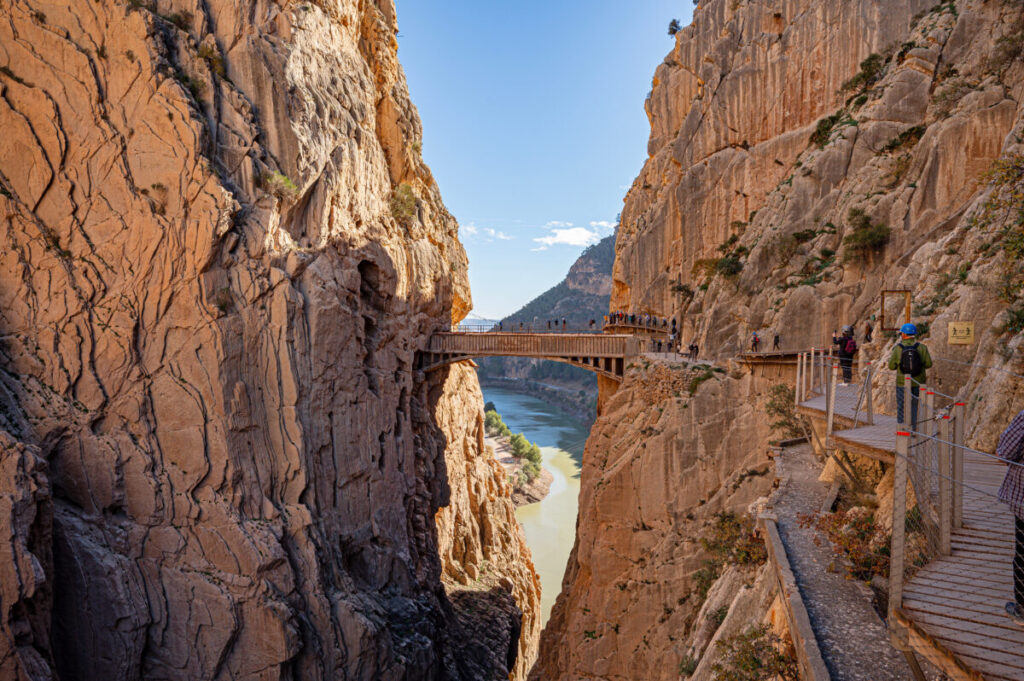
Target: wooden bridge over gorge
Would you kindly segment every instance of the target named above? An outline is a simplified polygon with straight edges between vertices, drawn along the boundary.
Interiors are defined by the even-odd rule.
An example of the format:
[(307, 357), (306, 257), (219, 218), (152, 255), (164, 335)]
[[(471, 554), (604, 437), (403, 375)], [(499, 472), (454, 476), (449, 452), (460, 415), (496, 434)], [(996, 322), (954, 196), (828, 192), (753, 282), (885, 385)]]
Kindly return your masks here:
[(420, 370), (431, 371), (455, 362), (490, 356), (508, 356), (527, 357), (562, 362), (594, 372), (618, 382), (622, 380), (628, 358), (640, 355), (642, 340), (632, 335), (599, 333), (529, 332), (525, 333), (493, 331), (475, 332), (455, 331), (434, 334), (429, 340), (427, 347), (420, 355)]

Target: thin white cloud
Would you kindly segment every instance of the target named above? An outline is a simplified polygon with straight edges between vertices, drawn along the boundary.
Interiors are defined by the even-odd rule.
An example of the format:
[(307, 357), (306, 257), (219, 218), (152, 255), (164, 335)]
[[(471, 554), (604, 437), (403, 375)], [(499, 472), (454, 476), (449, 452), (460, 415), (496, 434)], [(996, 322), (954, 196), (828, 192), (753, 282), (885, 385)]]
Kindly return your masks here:
[(475, 225), (471, 224), (464, 224), (460, 226), (461, 231), (462, 231), (467, 235), (475, 235), (478, 233), (478, 229)]
[(544, 248), (556, 245), (565, 245), (579, 247), (592, 245), (601, 239), (597, 231), (592, 231), (582, 227), (571, 227), (566, 229), (555, 228), (550, 235), (534, 238), (533, 241), (539, 244)]
[(508, 235), (501, 231), (490, 228), (484, 228), (485, 233), (491, 238), (491, 240), (495, 239), (507, 241), (508, 240), (512, 240), (514, 237)]
[(544, 226), (549, 229), (574, 227), (572, 222), (558, 221), (550, 221)]
[(610, 230), (614, 229), (615, 225), (614, 223), (607, 221), (592, 221), (588, 224), (593, 228), (601, 230)]

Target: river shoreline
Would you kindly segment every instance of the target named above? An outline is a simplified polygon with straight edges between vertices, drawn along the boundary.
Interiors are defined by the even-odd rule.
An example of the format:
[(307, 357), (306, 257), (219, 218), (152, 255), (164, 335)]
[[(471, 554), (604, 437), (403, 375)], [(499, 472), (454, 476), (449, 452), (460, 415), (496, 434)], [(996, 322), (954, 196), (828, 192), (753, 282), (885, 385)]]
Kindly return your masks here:
[[(540, 474), (532, 481), (520, 487), (513, 487), (512, 500), (516, 508), (539, 502), (549, 495), (554, 476), (548, 469), (542, 466)], [(485, 435), (485, 444), (493, 449), (495, 459), (504, 467), (507, 474), (510, 478), (517, 476), (522, 470), (525, 459), (518, 459), (513, 456), (508, 437)]]

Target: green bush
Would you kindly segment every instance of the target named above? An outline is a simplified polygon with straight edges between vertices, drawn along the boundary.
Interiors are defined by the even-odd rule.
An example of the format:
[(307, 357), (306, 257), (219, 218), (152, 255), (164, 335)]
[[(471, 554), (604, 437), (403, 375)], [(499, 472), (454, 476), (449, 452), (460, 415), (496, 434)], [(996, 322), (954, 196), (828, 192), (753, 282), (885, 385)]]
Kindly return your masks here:
[(817, 125), (815, 131), (811, 136), (810, 141), (820, 148), (825, 147), (830, 140), (833, 131), (838, 125), (843, 118), (843, 112), (840, 111), (820, 120)]
[(860, 64), (860, 71), (841, 86), (841, 92), (863, 91), (875, 84), (880, 78), (887, 62), (881, 55), (874, 53), (863, 60)]
[(528, 481), (532, 481), (540, 475), (541, 469), (540, 464), (533, 461), (527, 461), (522, 465), (522, 470)]
[(541, 450), (537, 444), (530, 444), (524, 455), (527, 461), (538, 465), (542, 462), (542, 457)]
[(783, 653), (778, 649), (782, 641), (770, 631), (766, 624), (749, 628), (747, 631), (719, 641), (717, 645), (722, 655), (722, 660), (711, 667), (716, 681), (792, 681), (799, 681), (798, 663), (793, 656)]
[(529, 442), (522, 433), (516, 433), (511, 435), (509, 442), (514, 456), (521, 459), (525, 457), (529, 451), (531, 446)]
[(874, 224), (862, 209), (852, 208), (848, 215), (848, 223), (854, 230), (844, 238), (843, 243), (845, 247), (843, 261), (847, 262), (853, 260), (861, 260), (873, 252), (883, 249), (890, 239), (891, 231), (889, 227), (882, 223)]
[(492, 409), (485, 411), (485, 431), (488, 435), (495, 436), (500, 436), (507, 437), (511, 435), (511, 431), (503, 421), (500, 415)]
[(408, 226), (412, 219), (416, 213), (416, 197), (412, 187), (407, 183), (403, 182), (393, 191), (390, 202), (391, 214), (398, 223), (403, 226)]
[(743, 263), (734, 255), (728, 255), (716, 261), (715, 272), (726, 277), (735, 277), (743, 270)]
[(689, 677), (695, 672), (699, 664), (699, 660), (687, 655), (683, 659), (678, 666), (678, 670), (681, 675), (685, 677)]

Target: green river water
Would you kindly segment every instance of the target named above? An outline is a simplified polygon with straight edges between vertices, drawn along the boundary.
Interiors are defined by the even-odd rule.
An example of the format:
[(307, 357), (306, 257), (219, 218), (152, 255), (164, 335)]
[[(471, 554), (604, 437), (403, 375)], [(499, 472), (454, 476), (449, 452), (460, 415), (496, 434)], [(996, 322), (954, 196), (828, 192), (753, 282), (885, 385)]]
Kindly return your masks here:
[(541, 502), (518, 508), (516, 514), (522, 526), (541, 582), (542, 622), (546, 623), (559, 592), (568, 557), (574, 542), (580, 483), (579, 477), (583, 451), (589, 425), (565, 414), (539, 399), (499, 388), (483, 387), (484, 399), (493, 403), (512, 432), (522, 432), (526, 438), (541, 448), (544, 466), (554, 477), (550, 492)]

